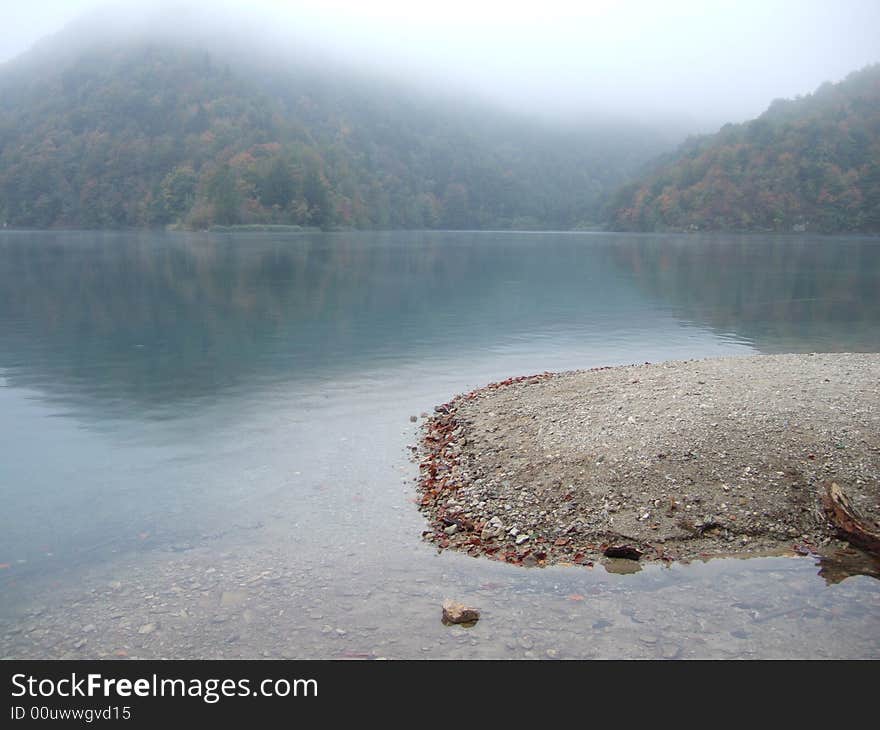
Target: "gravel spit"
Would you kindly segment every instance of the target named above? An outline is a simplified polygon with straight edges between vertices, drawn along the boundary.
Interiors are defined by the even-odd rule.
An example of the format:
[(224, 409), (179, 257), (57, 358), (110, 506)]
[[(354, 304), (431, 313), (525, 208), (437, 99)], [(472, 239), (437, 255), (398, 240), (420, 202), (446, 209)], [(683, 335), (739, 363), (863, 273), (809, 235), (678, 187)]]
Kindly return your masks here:
[(699, 557), (797, 549), (818, 552), (837, 542), (822, 514), (817, 496), (827, 481), (838, 482), (864, 517), (877, 521), (880, 516), (880, 353), (765, 355), (637, 365), (514, 378), (459, 396), (439, 407), (423, 426), (419, 488), (429, 528), (423, 535), (438, 545), (523, 565), (570, 563), (590, 565), (610, 550), (630, 547), (644, 559), (683, 560)]

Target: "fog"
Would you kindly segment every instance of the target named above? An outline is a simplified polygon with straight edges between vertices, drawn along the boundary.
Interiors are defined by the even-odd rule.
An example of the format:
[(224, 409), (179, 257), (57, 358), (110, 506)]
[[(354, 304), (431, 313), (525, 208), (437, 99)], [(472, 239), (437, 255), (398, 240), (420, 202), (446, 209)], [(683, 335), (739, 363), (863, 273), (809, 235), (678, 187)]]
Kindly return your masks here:
[(502, 2), (448, 0), (438, 3), (377, 0), (367, 3), (338, 0), (249, 0), (176, 3), (160, 7), (150, 1), (42, 0), (38, 3), (3, 0), (4, 32), (0, 38), (0, 61), (12, 59), (74, 21), (77, 26), (58, 37), (63, 42), (106, 31), (113, 35), (166, 33), (194, 43), (232, 35), (266, 53), (331, 58), (340, 63), (389, 74), (420, 86), (482, 98), (524, 112), (572, 120), (591, 115), (624, 116), (642, 120), (686, 120), (692, 131), (708, 131), (727, 121), (741, 121), (759, 115), (773, 99), (807, 94), (826, 81), (838, 81), (851, 71), (880, 60), (880, 3), (875, 0), (716, 0), (666, 0)]

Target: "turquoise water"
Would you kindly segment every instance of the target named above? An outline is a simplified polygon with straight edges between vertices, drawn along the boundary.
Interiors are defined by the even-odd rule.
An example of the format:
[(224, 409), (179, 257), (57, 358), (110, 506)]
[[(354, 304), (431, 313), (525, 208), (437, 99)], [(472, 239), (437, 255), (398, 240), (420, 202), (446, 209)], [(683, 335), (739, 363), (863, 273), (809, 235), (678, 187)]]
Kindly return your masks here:
[[(523, 233), (151, 234), (2, 232), (0, 238), (0, 566), (0, 655), (13, 656), (279, 656), (875, 656), (880, 654), (879, 582), (863, 575), (826, 585), (812, 559), (720, 560), (668, 569), (651, 566), (631, 576), (572, 569), (525, 570), (434, 551), (419, 538), (424, 521), (413, 504), (415, 467), (408, 458), (418, 415), (455, 394), (511, 375), (648, 361), (769, 352), (880, 351), (880, 240), (863, 238), (645, 236)], [(484, 619), (471, 632), (439, 626), (439, 601), (447, 594), (484, 603)], [(150, 621), (153, 599), (164, 603), (156, 631), (137, 632)], [(795, 599), (808, 608), (797, 615), (779, 613)], [(78, 648), (82, 626), (93, 626)]]

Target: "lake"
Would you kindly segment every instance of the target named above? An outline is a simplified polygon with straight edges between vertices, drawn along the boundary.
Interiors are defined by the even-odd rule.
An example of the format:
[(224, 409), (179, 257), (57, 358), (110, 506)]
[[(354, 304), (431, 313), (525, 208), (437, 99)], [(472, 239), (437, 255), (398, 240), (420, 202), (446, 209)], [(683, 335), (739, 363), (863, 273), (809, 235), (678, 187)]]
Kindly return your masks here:
[[(454, 232), (178, 234), (3, 231), (0, 241), (0, 654), (8, 658), (508, 658), (880, 657), (880, 581), (862, 574), (842, 578), (812, 557), (778, 556), (645, 566), (631, 574), (567, 567), (525, 569), (434, 549), (419, 537), (426, 523), (414, 504), (418, 424), (411, 421), (457, 393), (515, 375), (652, 361), (757, 353), (880, 351), (880, 239), (870, 238)], [(484, 617), (471, 629), (441, 625), (440, 604), (446, 596), (480, 607)]]

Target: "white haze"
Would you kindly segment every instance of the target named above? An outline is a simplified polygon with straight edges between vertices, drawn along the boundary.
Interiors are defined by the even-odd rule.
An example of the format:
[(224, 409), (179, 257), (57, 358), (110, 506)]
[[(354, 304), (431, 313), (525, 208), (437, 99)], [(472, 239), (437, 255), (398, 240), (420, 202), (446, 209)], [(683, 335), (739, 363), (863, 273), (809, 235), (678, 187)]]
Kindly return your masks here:
[(88, 11), (92, 11), (80, 25), (98, 32), (107, 24), (115, 34), (164, 32), (194, 42), (232, 32), (266, 53), (278, 49), (288, 56), (306, 47), (358, 68), (385, 73), (416, 83), (479, 96), (519, 111), (571, 120), (597, 114), (658, 121), (687, 120), (693, 131), (706, 131), (727, 121), (741, 121), (758, 115), (775, 98), (807, 94), (825, 81), (838, 81), (849, 72), (880, 60), (880, 2), (873, 0), (625, 0), (514, 2), (421, 2), (317, 0), (290, 2), (268, 0), (195, 2), (158, 6), (156, 2), (97, 2), (93, 0), (41, 0), (37, 2), (1, 1), (4, 33), (0, 36), (0, 61), (11, 59)]

